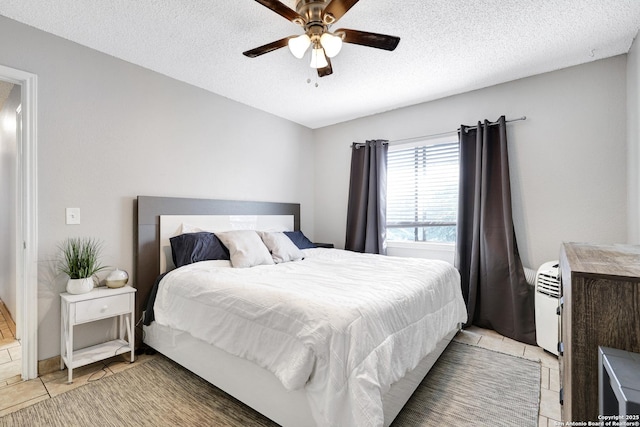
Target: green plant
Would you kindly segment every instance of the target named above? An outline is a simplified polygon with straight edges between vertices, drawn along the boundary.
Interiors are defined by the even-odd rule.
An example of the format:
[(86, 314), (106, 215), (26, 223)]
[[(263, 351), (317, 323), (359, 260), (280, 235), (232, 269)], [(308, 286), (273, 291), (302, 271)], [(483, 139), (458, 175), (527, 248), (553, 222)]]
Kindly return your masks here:
[(99, 264), (99, 258), (102, 247), (101, 241), (91, 238), (67, 238), (59, 247), (62, 252), (62, 259), (60, 260), (59, 271), (66, 274), (72, 279), (88, 278), (106, 267)]

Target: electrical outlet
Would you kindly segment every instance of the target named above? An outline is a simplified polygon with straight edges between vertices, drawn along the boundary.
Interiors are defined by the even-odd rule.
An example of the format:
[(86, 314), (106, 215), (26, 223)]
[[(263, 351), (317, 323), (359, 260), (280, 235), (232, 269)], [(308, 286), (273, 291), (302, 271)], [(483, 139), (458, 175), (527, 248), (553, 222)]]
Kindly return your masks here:
[(80, 208), (66, 208), (66, 224), (69, 225), (73, 225), (80, 224)]

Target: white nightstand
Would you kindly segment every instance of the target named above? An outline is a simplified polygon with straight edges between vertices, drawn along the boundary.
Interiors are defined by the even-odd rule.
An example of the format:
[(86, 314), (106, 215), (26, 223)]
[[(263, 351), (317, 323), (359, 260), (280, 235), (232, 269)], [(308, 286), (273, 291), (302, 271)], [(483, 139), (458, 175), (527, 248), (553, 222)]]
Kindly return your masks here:
[[(73, 369), (123, 353), (131, 352), (131, 362), (134, 362), (135, 353), (134, 349), (135, 341), (134, 337), (135, 295), (136, 289), (130, 286), (125, 286), (121, 288), (94, 288), (91, 292), (77, 295), (66, 293), (61, 293), (61, 370), (66, 365), (68, 369), (68, 382), (72, 383), (72, 373)], [(75, 325), (91, 322), (119, 316), (118, 328), (119, 338), (100, 344), (73, 351), (73, 329)]]

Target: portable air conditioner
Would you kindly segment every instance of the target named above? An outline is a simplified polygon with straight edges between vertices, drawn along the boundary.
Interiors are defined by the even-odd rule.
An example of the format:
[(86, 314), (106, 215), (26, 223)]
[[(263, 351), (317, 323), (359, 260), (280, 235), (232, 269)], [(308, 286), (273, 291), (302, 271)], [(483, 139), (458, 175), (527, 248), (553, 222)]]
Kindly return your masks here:
[(537, 344), (544, 349), (558, 356), (558, 343), (559, 317), (557, 312), (560, 295), (560, 280), (559, 265), (558, 261), (552, 261), (542, 264), (536, 273), (535, 288), (535, 313)]

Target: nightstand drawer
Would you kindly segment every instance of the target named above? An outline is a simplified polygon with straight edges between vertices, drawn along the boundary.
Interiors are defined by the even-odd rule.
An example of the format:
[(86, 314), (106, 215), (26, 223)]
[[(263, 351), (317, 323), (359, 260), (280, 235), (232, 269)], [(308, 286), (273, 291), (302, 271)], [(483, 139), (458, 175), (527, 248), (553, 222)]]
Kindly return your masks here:
[(131, 302), (130, 294), (123, 294), (121, 295), (117, 295), (78, 302), (75, 304), (76, 310), (76, 314), (75, 323), (82, 323), (114, 316), (120, 314), (131, 312), (132, 308), (130, 304)]

